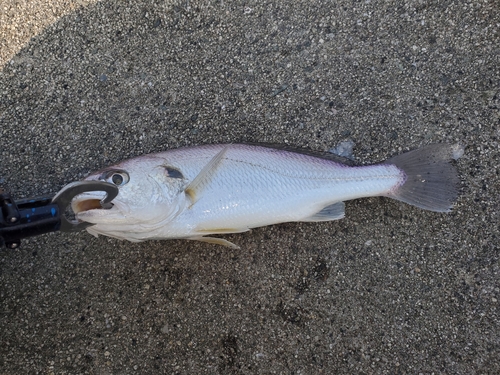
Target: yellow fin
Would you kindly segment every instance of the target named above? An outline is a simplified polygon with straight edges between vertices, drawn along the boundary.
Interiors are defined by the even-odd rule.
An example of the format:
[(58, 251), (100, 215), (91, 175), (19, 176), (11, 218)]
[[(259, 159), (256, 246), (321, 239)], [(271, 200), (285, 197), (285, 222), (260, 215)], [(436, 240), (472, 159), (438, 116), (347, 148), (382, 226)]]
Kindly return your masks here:
[(187, 238), (190, 240), (195, 240), (197, 241), (220, 245), (234, 249), (239, 249), (241, 248), (237, 245), (231, 242), (221, 238), (209, 237), (205, 237), (199, 236), (201, 237), (197, 237)]
[(191, 200), (191, 205), (188, 207), (192, 207), (198, 200), (200, 196), (200, 193), (203, 189), (211, 180), (224, 157), (225, 154), (230, 145), (229, 143), (219, 151), (200, 172), (189, 184), (185, 189), (185, 193), (188, 195)]

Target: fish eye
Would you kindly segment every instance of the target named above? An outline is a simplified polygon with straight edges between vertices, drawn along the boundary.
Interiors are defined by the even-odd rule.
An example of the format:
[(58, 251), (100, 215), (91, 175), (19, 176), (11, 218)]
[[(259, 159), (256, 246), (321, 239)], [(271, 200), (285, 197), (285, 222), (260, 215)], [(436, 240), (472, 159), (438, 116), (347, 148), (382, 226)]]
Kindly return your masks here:
[(124, 180), (122, 175), (120, 174), (117, 173), (113, 174), (111, 178), (112, 182), (116, 185), (120, 185), (122, 184)]
[(127, 172), (119, 170), (111, 170), (113, 171), (108, 171), (104, 173), (101, 177), (101, 179), (114, 184), (118, 186), (122, 186), (129, 182), (129, 176)]

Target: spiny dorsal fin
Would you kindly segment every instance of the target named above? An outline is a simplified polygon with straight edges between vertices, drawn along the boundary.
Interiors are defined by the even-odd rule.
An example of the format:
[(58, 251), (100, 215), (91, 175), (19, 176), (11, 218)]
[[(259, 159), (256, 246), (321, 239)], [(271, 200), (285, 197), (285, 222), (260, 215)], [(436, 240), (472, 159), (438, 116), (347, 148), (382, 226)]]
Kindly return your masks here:
[(185, 193), (190, 197), (191, 201), (190, 208), (199, 200), (200, 194), (204, 187), (208, 184), (215, 174), (216, 171), (224, 157), (225, 154), (230, 145), (230, 144), (224, 146), (209, 162), (191, 182), (185, 189)]

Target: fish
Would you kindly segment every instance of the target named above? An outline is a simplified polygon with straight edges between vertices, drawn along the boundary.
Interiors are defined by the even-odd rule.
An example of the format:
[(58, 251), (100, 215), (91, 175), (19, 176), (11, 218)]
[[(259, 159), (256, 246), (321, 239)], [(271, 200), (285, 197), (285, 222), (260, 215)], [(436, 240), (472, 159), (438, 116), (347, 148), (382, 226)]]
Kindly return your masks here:
[(345, 159), (331, 154), (327, 156), (304, 150), (295, 150), (248, 144), (214, 144), (186, 147), (135, 157), (91, 174), (85, 180), (107, 181), (118, 186), (119, 192), (109, 209), (101, 208), (100, 201), (104, 196), (104, 192), (89, 192), (78, 195), (72, 200), (71, 207), (79, 221), (92, 223), (86, 230), (95, 236), (102, 235), (135, 242), (164, 239), (182, 239), (202, 241), (237, 248), (238, 246), (217, 235), (246, 232), (254, 228), (286, 222), (322, 222), (342, 219), (345, 214), (345, 201), (367, 197), (380, 196), (395, 199), (423, 209), (438, 212), (450, 212), (459, 194), (460, 177), (452, 161), (463, 154), (463, 146), (437, 143), (398, 155), (376, 164), (365, 166), (354, 166)]

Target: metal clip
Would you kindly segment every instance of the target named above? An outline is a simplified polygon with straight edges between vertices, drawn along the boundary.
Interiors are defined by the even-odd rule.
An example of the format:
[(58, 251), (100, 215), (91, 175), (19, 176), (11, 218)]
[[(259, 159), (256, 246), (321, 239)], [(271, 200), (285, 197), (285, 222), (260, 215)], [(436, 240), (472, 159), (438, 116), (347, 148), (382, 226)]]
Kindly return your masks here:
[(59, 207), (61, 221), (60, 230), (64, 232), (74, 232), (82, 230), (92, 225), (91, 223), (81, 222), (77, 220), (68, 220), (64, 214), (65, 211), (70, 204), (73, 198), (81, 193), (95, 191), (104, 191), (107, 195), (99, 202), (103, 208), (111, 208), (111, 201), (118, 195), (119, 191), (118, 187), (114, 184), (102, 181), (77, 181), (79, 182), (74, 182), (67, 185), (54, 196), (51, 202)]

